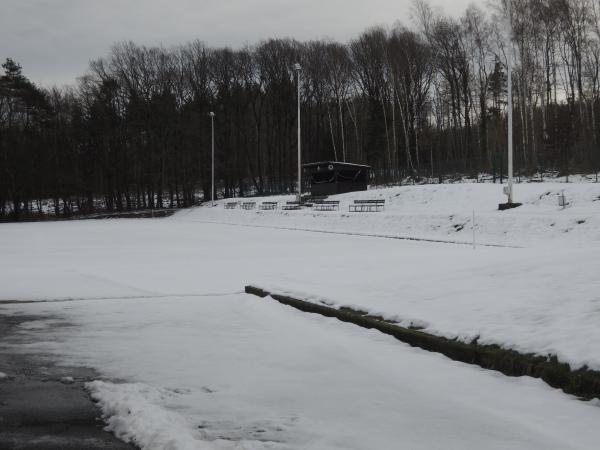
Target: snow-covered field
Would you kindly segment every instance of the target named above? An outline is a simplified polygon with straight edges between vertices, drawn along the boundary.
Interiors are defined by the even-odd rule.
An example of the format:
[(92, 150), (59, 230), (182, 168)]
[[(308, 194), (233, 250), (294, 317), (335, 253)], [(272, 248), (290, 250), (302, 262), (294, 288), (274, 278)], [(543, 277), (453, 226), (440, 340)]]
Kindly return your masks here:
[(107, 416), (110, 429), (123, 439), (132, 439), (144, 449), (330, 449), (349, 450), (380, 449), (516, 449), (539, 450), (594, 449), (599, 439), (600, 404), (580, 402), (552, 389), (539, 380), (506, 377), (407, 346), (387, 336), (319, 316), (305, 314), (274, 302), (240, 294), (217, 297), (115, 300), (21, 305), (22, 311), (60, 315), (73, 326), (58, 327), (55, 320), (46, 328), (43, 321), (24, 325), (24, 332), (39, 342), (26, 346), (30, 351), (54, 353), (68, 364), (86, 364), (98, 367), (109, 377), (121, 379), (126, 383), (93, 382), (89, 387)]
[[(242, 294), (245, 285), (251, 284), (341, 306), (349, 305), (407, 323), (420, 324), (430, 332), (545, 354), (550, 353), (575, 366), (600, 367), (600, 185), (590, 183), (517, 185), (517, 199), (525, 205), (512, 211), (497, 212), (497, 204), (504, 200), (499, 185), (484, 184), (400, 187), (343, 195), (341, 212), (224, 210), (222, 205), (181, 211), (171, 218), (17, 224), (0, 224), (0, 300), (76, 300), (63, 302), (1, 305), (0, 313), (51, 314), (76, 326), (50, 328), (43, 322), (23, 327), (24, 336), (34, 337), (32, 344), (13, 344), (22, 349), (49, 351), (70, 364), (86, 364), (125, 384), (95, 383), (90, 387), (101, 403), (114, 431), (138, 438), (145, 448), (457, 448), (596, 448), (600, 410), (597, 405), (579, 402), (534, 380), (508, 378), (413, 349), (380, 335)], [(352, 199), (384, 197), (388, 206), (385, 213), (349, 214), (346, 207)], [(476, 241), (501, 247), (461, 245), (369, 237), (373, 235), (471, 243), (473, 209), (476, 213)], [(557, 206), (556, 194), (564, 190), (570, 204), (564, 211)]]

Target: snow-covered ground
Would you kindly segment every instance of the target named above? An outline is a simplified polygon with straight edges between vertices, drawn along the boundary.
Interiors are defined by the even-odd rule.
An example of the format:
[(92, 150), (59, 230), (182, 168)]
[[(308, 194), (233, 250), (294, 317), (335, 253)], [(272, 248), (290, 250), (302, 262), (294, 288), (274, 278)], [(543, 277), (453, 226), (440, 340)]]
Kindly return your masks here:
[[(224, 201), (218, 202), (219, 208), (197, 208), (178, 213), (176, 219), (315, 230), (338, 232), (432, 239), (466, 243), (472, 243), (472, 218), (475, 211), (475, 239), (483, 244), (519, 245), (523, 246), (544, 245), (558, 241), (572, 245), (586, 245), (591, 241), (600, 242), (600, 184), (586, 182), (578, 183), (525, 183), (515, 185), (515, 200), (524, 204), (520, 208), (502, 212), (498, 211), (498, 204), (506, 201), (501, 184), (481, 183), (405, 186), (379, 189), (333, 196), (330, 200), (340, 200), (340, 212), (316, 212), (309, 209), (297, 211), (257, 211), (227, 210), (222, 207)], [(348, 206), (354, 199), (376, 199), (386, 200), (386, 211), (375, 214), (361, 213), (349, 213)], [(278, 200), (282, 203), (293, 200), (293, 195), (250, 199), (257, 202)], [(558, 206), (558, 196), (564, 194), (569, 205), (564, 209)]]
[[(447, 441), (447, 448), (506, 448), (507, 438), (511, 448), (593, 448), (599, 407), (575, 401), (530, 379), (510, 379), (415, 350), (378, 334), (295, 311), (272, 302), (241, 294), (245, 285), (251, 284), (341, 306), (348, 305), (426, 328), (429, 332), (544, 354), (552, 353), (570, 364), (600, 369), (600, 185), (589, 183), (518, 184), (517, 199), (525, 205), (512, 211), (497, 212), (497, 204), (504, 200), (500, 185), (478, 184), (400, 187), (343, 195), (341, 212), (225, 210), (222, 205), (182, 211), (171, 218), (16, 224), (0, 224), (0, 300), (77, 300), (68, 302), (0, 305), (0, 313), (50, 313), (76, 326), (59, 328), (30, 323), (22, 333), (36, 337), (32, 350), (46, 349), (71, 363), (93, 365), (109, 378), (128, 381), (122, 385), (95, 383), (91, 388), (105, 409), (114, 430), (145, 440), (145, 448), (203, 448), (198, 440), (224, 438), (205, 447), (238, 448), (398, 448), (438, 448)], [(385, 213), (348, 214), (346, 205), (355, 198), (386, 197)], [(472, 210), (476, 210), (476, 241), (511, 246), (493, 247), (421, 242), (367, 236), (411, 237), (470, 243)], [(570, 205), (564, 211), (557, 206), (556, 194), (564, 189)]]
[[(290, 211), (262, 211), (226, 210), (222, 206), (197, 208), (179, 213), (171, 220), (204, 223), (226, 223), (266, 229), (323, 231), (327, 248), (312, 253), (324, 257), (313, 274), (310, 267), (303, 267), (307, 279), (291, 276), (255, 283), (270, 290), (339, 306), (349, 306), (407, 324), (422, 325), (428, 332), (469, 341), (478, 338), (480, 343), (493, 343), (521, 351), (555, 355), (575, 367), (587, 366), (600, 370), (600, 333), (596, 326), (600, 313), (600, 183), (520, 183), (514, 187), (518, 199), (524, 206), (508, 211), (498, 211), (497, 204), (505, 201), (500, 184), (464, 184), (404, 186), (333, 196), (341, 202), (340, 212)], [(429, 245), (397, 245), (390, 240), (360, 245), (342, 243), (342, 251), (328, 243), (337, 241), (331, 237), (335, 234), (426, 239), (444, 242), (522, 247), (493, 251), (479, 247), (473, 252), (451, 246)], [(350, 213), (347, 208), (353, 199), (385, 198), (386, 211), (378, 213)], [(565, 209), (558, 206), (558, 195), (564, 193), (568, 204)], [(281, 204), (293, 197), (277, 197)], [(475, 214), (475, 234), (472, 225), (473, 210)], [(257, 203), (272, 198), (254, 199)]]
[(563, 362), (600, 368), (600, 271), (599, 244), (592, 241), (585, 247), (563, 245), (531, 248), (504, 248), (463, 246), (365, 237), (199, 223), (175, 220), (130, 220), (42, 223), (1, 226), (2, 249), (0, 260), (1, 300), (23, 299), (103, 298), (185, 296), (240, 292), (248, 283), (317, 300), (326, 300), (334, 304), (354, 306), (405, 323), (414, 322), (434, 333), (471, 340), (479, 335), (480, 342), (492, 342), (525, 351), (557, 354)]
[(9, 309), (64, 317), (64, 328), (53, 319), (46, 328), (43, 321), (23, 325), (24, 333), (38, 342), (26, 345), (29, 351), (51, 353), (71, 364), (85, 364), (100, 368), (105, 375), (124, 381), (120, 383), (97, 381), (88, 386), (108, 418), (109, 428), (124, 440), (132, 440), (145, 449), (169, 450), (214, 449), (439, 449), (473, 450), (486, 449), (594, 449), (600, 437), (600, 404), (577, 401), (535, 379), (506, 377), (407, 346), (387, 336), (319, 316), (305, 314), (271, 301), (240, 294), (219, 297), (109, 300), (20, 305)]

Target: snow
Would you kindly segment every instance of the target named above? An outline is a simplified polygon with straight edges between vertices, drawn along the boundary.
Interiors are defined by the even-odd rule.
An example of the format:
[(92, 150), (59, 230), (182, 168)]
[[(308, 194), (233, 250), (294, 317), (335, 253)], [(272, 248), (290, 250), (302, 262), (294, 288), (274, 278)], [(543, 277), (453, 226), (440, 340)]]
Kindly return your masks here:
[(38, 343), (26, 344), (28, 351), (54, 354), (66, 363), (100, 367), (106, 376), (123, 382), (94, 381), (87, 386), (107, 418), (108, 428), (121, 438), (135, 443), (143, 449), (363, 449), (367, 448), (454, 449), (594, 449), (600, 437), (600, 407), (579, 401), (528, 377), (513, 378), (460, 363), (402, 344), (388, 336), (320, 316), (306, 314), (267, 299), (241, 294), (217, 297), (111, 300), (81, 302), (10, 305), (8, 310), (64, 317), (65, 325), (32, 330)]
[[(409, 325), (422, 325), (428, 332), (465, 341), (476, 339), (485, 344), (495, 344), (525, 352), (553, 355), (577, 368), (584, 366), (600, 369), (600, 333), (596, 326), (600, 312), (600, 265), (600, 184), (587, 182), (573, 183), (519, 183), (514, 190), (523, 207), (499, 212), (496, 205), (506, 200), (499, 185), (478, 183), (392, 187), (330, 197), (341, 200), (340, 212), (288, 211), (246, 211), (204, 207), (178, 213), (172, 220), (274, 229), (317, 231), (324, 233), (326, 274), (321, 274), (322, 266), (301, 268), (305, 277), (255, 277), (255, 285), (277, 292), (338, 306), (348, 306)], [(475, 236), (477, 245), (522, 246), (518, 249), (486, 252), (480, 247), (475, 254), (461, 249), (420, 244), (399, 246), (391, 242), (354, 241), (341, 251), (332, 244), (332, 234), (339, 234), (419, 239), (469, 244), (473, 243), (472, 213), (476, 214)], [(347, 213), (347, 207), (353, 199), (385, 198), (387, 211), (381, 213)], [(558, 196), (563, 192), (570, 204), (565, 209), (558, 207)], [(315, 261), (318, 251), (306, 260)], [(281, 202), (292, 198), (278, 197)]]
[[(498, 184), (482, 183), (406, 186), (377, 189), (329, 197), (341, 202), (339, 212), (316, 212), (311, 210), (289, 211), (255, 211), (225, 210), (220, 201), (217, 208), (203, 207), (178, 213), (173, 220), (192, 220), (217, 223), (224, 223), (361, 234), (374, 234), (382, 236), (429, 239), (472, 244), (472, 216), (475, 211), (476, 239), (480, 244), (489, 244), (519, 246), (545, 245), (557, 241), (574, 245), (586, 245), (591, 240), (600, 243), (600, 183), (552, 183), (527, 183), (515, 185), (515, 201), (522, 202), (524, 206), (508, 211), (498, 212), (498, 204), (506, 202), (506, 196), (502, 194), (502, 186)], [(379, 213), (348, 213), (348, 206), (354, 199), (376, 199), (386, 199), (386, 210)], [(293, 196), (253, 198), (256, 202), (277, 200), (281, 202), (292, 200)], [(564, 210), (558, 206), (558, 195), (564, 192), (569, 205)]]
[[(350, 306), (405, 323), (421, 324), (428, 332), (469, 341), (477, 337), (483, 343), (493, 343), (527, 352), (554, 355), (578, 368), (585, 365), (600, 370), (600, 266), (600, 240), (595, 238), (596, 227), (582, 225), (567, 236), (544, 235), (534, 228), (521, 241), (537, 242), (522, 248), (476, 247), (354, 236), (207, 223), (225, 212), (231, 220), (250, 225), (268, 215), (256, 212), (203, 207), (182, 212), (169, 219), (144, 219), (0, 225), (0, 300), (94, 299), (217, 295), (241, 292), (247, 283), (339, 306)], [(268, 226), (292, 226), (304, 220), (309, 227), (344, 225), (341, 214), (273, 211)], [(600, 186), (590, 183), (570, 186), (573, 209), (578, 208), (591, 223), (596, 223), (598, 202), (592, 201)], [(406, 196), (424, 199), (412, 201), (417, 206), (426, 201), (437, 207), (445, 203), (431, 194), (431, 189), (481, 189), (481, 198), (489, 194), (489, 184), (408, 187)], [(366, 221), (388, 222), (381, 213), (357, 214), (364, 234), (374, 231)], [(524, 230), (532, 214), (516, 210), (509, 213), (515, 219), (510, 227)], [(518, 186), (521, 194), (533, 197), (552, 188), (534, 184)], [(548, 204), (538, 215), (557, 222), (564, 211)], [(478, 241), (492, 240), (481, 227)], [(498, 218), (505, 213), (488, 212)]]
[(60, 381), (64, 384), (71, 384), (75, 381), (73, 377), (69, 376), (64, 376), (66, 377), (61, 377)]
[(135, 442), (141, 449), (187, 450), (209, 448), (217, 448), (216, 442), (203, 444), (189, 419), (158, 404), (170, 398), (174, 398), (177, 394), (166, 389), (157, 389), (145, 384), (138, 383), (116, 384), (98, 381), (89, 382), (87, 386), (94, 400), (98, 402), (108, 423), (107, 429), (126, 442)]
[[(114, 432), (147, 448), (397, 448), (462, 448), (595, 448), (599, 407), (576, 401), (529, 378), (512, 379), (411, 349), (387, 337), (242, 294), (244, 286), (250, 284), (339, 307), (350, 306), (407, 324), (418, 324), (431, 333), (547, 355), (552, 354), (575, 367), (600, 367), (600, 185), (591, 183), (533, 183), (516, 185), (517, 200), (525, 205), (502, 213), (495, 208), (505, 200), (499, 185), (479, 184), (398, 187), (341, 195), (341, 212), (224, 210), (223, 206), (191, 208), (170, 218), (16, 224), (0, 224), (0, 313), (50, 316), (22, 324), (19, 335), (36, 337), (15, 346), (23, 350), (51, 352), (68, 364), (82, 364), (97, 368), (107, 379), (89, 385)], [(348, 214), (347, 205), (356, 198), (386, 198), (386, 212)], [(471, 247), (473, 209), (476, 213), (477, 243), (500, 245)], [(465, 243), (461, 245), (373, 237), (369, 235)], [(570, 205), (564, 210), (558, 207), (557, 194), (564, 191)]]

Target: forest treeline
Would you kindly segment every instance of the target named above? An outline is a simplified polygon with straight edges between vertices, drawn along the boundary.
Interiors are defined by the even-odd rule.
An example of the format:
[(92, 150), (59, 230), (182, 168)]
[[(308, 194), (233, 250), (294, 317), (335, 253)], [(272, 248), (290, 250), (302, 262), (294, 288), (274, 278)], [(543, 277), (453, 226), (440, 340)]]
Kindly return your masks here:
[(347, 43), (324, 40), (301, 42), (290, 39), (271, 39), (241, 49), (211, 48), (198, 41), (172, 48), (146, 47), (129, 42), (117, 44), (106, 57), (92, 62), (87, 72), (72, 87), (43, 89), (30, 82), (17, 62), (7, 58), (0, 81), (0, 217), (18, 219), (44, 212), (59, 215), (93, 212), (188, 206), (210, 196), (210, 111), (216, 112), (216, 176), (219, 195), (227, 196), (293, 192), (296, 166), (296, 83), (294, 63), (301, 63), (302, 144), (304, 161), (333, 160), (370, 164), (377, 182), (393, 182), (409, 177), (442, 180), (450, 175), (487, 173), (499, 177), (506, 165), (507, 55), (513, 53), (515, 167), (523, 175), (552, 171), (597, 173), (600, 162), (600, 3), (596, 0), (512, 0), (513, 45), (507, 46), (506, 4), (501, 2), (484, 10), (471, 5), (460, 18), (446, 17), (421, 0), (415, 1), (410, 26), (398, 24), (390, 28), (372, 27)]

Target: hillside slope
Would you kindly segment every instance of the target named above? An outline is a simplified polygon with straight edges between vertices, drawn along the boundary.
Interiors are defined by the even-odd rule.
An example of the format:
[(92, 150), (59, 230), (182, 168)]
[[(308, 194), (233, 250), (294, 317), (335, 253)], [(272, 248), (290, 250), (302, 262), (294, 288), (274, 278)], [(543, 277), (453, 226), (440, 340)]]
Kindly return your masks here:
[[(520, 207), (507, 211), (497, 211), (498, 204), (505, 201), (501, 185), (482, 183), (406, 186), (376, 189), (329, 197), (341, 202), (339, 212), (317, 212), (310, 209), (295, 211), (225, 210), (223, 205), (227, 200), (220, 200), (214, 208), (208, 205), (177, 213), (172, 220), (195, 220), (348, 233), (388, 235), (389, 236), (444, 240), (471, 244), (473, 238), (472, 218), (475, 211), (475, 238), (479, 243), (524, 246), (564, 243), (584, 246), (591, 241), (600, 242), (600, 184), (590, 183), (523, 183), (515, 186), (516, 200), (524, 204)], [(348, 206), (354, 199), (383, 198), (386, 202), (386, 211), (378, 213), (349, 213)], [(268, 201), (291, 201), (293, 196), (273, 196), (244, 200), (257, 202)], [(565, 209), (558, 206), (558, 195), (563, 191), (569, 204)]]

